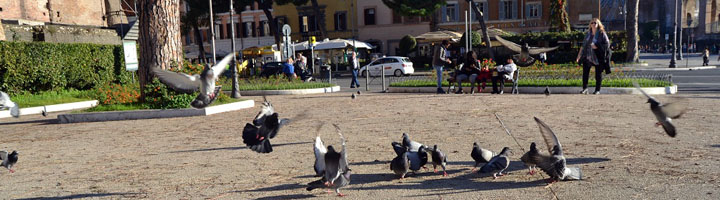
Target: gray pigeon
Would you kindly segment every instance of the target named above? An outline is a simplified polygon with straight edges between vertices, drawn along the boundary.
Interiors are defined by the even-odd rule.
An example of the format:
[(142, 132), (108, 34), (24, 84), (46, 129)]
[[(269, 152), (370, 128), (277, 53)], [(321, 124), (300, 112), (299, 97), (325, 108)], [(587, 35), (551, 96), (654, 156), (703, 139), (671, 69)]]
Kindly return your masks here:
[(407, 133), (403, 133), (402, 143), (404, 147), (405, 146), (408, 147), (410, 152), (418, 152), (421, 146), (425, 146), (423, 144), (410, 140), (409, 136)]
[(290, 122), (290, 119), (284, 118), (279, 120), (278, 113), (274, 111), (271, 103), (266, 98), (262, 105), (262, 109), (258, 114), (253, 121), (253, 124), (247, 123), (242, 132), (243, 143), (245, 144), (253, 150), (260, 153), (269, 153), (273, 151), (269, 139), (274, 138), (277, 134), (280, 128)]
[(506, 170), (510, 163), (510, 159), (507, 157), (509, 152), (510, 152), (510, 148), (508, 147), (504, 147), (500, 153), (492, 158), (489, 162), (482, 167), (481, 168), (479, 172), (482, 173), (493, 173), (493, 177), (495, 180), (499, 176), (504, 176), (503, 171)]
[(199, 90), (200, 92), (196, 99), (190, 105), (196, 108), (204, 108), (214, 101), (220, 91), (220, 88), (216, 87), (215, 83), (223, 72), (232, 59), (234, 54), (230, 53), (214, 66), (210, 67), (208, 64), (200, 74), (192, 75), (193, 76), (183, 73), (175, 72), (163, 70), (159, 68), (152, 68), (153, 73), (158, 77), (161, 82), (174, 89), (175, 91), (183, 93), (193, 93)]
[(18, 153), (17, 151), (13, 151), (13, 152), (9, 154), (5, 151), (0, 151), (0, 158), (2, 161), (0, 164), (0, 166), (7, 168), (11, 173), (14, 173), (14, 170), (11, 168), (17, 163), (18, 159)]
[(48, 115), (46, 106), (43, 106), (42, 115), (42, 116), (47, 117), (47, 115)]
[(476, 142), (473, 143), (473, 148), (471, 152), (471, 156), (475, 162), (475, 164), (472, 170), (470, 171), (474, 172), (479, 164), (482, 163), (486, 163), (490, 161), (496, 154), (493, 152), (489, 150), (481, 148)]
[(530, 146), (530, 150), (527, 152), (521, 157), (521, 161), (527, 166), (529, 170), (528, 174), (533, 175), (534, 175), (536, 166), (540, 161), (542, 157), (537, 148), (535, 142), (532, 142)]
[(345, 140), (343, 136), (339, 131), (339, 127), (335, 124), (332, 125), (338, 130), (341, 140), (342, 148), (342, 152), (337, 152), (332, 145), (327, 147), (327, 152), (324, 156), (325, 162), (325, 171), (324, 175), (320, 180), (314, 181), (308, 184), (309, 185), (306, 189), (310, 191), (314, 189), (323, 187), (335, 189), (338, 196), (346, 196), (340, 192), (340, 188), (347, 186), (350, 182), (351, 169), (349, 167), (347, 160), (347, 154)]
[(318, 135), (315, 140), (314, 149), (315, 158), (314, 169), (316, 173), (316, 177), (319, 177), (324, 175), (325, 171), (325, 164), (324, 157), (328, 150), (327, 149), (324, 145), (320, 137)]
[(513, 51), (520, 54), (515, 54), (512, 58), (515, 64), (521, 67), (526, 67), (532, 65), (536, 60), (529, 55), (535, 55), (546, 52), (552, 51), (558, 48), (557, 46), (555, 47), (547, 48), (531, 47), (526, 43), (522, 46), (512, 42), (504, 39), (499, 36), (495, 36), (496, 40), (500, 42), (504, 46)]
[(675, 137), (677, 133), (675, 127), (672, 123), (672, 119), (676, 119), (680, 117), (685, 113), (687, 109), (685, 99), (679, 98), (676, 99), (676, 102), (668, 103), (662, 103), (653, 97), (648, 94), (639, 87), (638, 83), (634, 81), (633, 83), (636, 88), (649, 99), (646, 103), (650, 103), (650, 108), (652, 112), (655, 116), (658, 121), (655, 126), (662, 126), (666, 133), (671, 137)]
[(408, 156), (407, 148), (396, 142), (392, 142), (392, 145), (394, 150), (397, 155), (391, 162), (390, 167), (390, 168), (396, 175), (400, 176), (400, 179), (404, 179), (409, 170), (409, 161), (410, 163)]
[(446, 173), (447, 158), (446, 154), (438, 149), (436, 144), (431, 151), (431, 154), (434, 172), (437, 173), (438, 171), (436, 168), (437, 165), (440, 165), (442, 167), (443, 171), (443, 176), (448, 176), (447, 171)]
[(566, 158), (565, 158), (562, 150), (562, 146), (559, 142), (555, 133), (551, 130), (549, 126), (536, 117), (534, 118), (547, 145), (550, 154), (549, 156), (541, 154), (533, 144), (531, 144), (531, 148), (529, 152), (524, 155), (525, 159), (521, 158), (522, 162), (530, 163), (530, 165), (534, 164), (551, 177), (547, 181), (552, 182), (564, 180), (578, 180), (582, 179), (582, 171), (576, 167), (571, 168), (567, 167)]
[(10, 111), (11, 116), (18, 118), (20, 115), (19, 106), (11, 100), (8, 94), (4, 92), (0, 91), (0, 110), (8, 108)]
[(546, 86), (545, 91), (544, 89), (544, 93), (547, 97), (548, 96), (551, 94), (549, 87), (550, 86)]
[(415, 173), (422, 168), (426, 168), (424, 164), (427, 164), (428, 158), (427, 151), (427, 147), (424, 146), (420, 146), (418, 150), (419, 151), (412, 152), (414, 151), (408, 151), (408, 157), (410, 161), (410, 170), (412, 170), (414, 174)]

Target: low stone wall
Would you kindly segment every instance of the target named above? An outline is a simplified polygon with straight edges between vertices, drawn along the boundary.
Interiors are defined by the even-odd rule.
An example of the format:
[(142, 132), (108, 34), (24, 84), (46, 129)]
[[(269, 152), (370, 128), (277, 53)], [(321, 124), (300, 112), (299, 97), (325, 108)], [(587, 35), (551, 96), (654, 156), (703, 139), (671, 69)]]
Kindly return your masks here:
[(2, 24), (4, 31), (5, 37), (7, 41), (37, 41), (57, 43), (82, 43), (105, 44), (117, 45), (122, 43), (119, 37), (114, 29), (107, 29), (92, 27), (81, 27), (57, 25), (40, 25), (36, 26), (8, 24)]

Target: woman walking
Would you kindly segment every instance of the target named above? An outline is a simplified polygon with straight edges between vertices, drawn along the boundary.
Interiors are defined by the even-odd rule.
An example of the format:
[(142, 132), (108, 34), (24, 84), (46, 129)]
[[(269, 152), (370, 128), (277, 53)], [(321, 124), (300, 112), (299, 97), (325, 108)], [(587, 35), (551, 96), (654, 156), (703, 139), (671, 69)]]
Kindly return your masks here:
[(610, 55), (610, 50), (609, 48), (610, 44), (609, 39), (605, 31), (603, 26), (598, 18), (592, 18), (590, 25), (590, 29), (585, 37), (583, 45), (579, 52), (576, 62), (583, 64), (583, 87), (582, 94), (588, 94), (587, 88), (589, 76), (590, 68), (594, 66), (595, 68), (595, 72), (596, 86), (593, 94), (599, 94), (600, 92), (602, 81), (602, 72), (610, 73), (609, 63)]

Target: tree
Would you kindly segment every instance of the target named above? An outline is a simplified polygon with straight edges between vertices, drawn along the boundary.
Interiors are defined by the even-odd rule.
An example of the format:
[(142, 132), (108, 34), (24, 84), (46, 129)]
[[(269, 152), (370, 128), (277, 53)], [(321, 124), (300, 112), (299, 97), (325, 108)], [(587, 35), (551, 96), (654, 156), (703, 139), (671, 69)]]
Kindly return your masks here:
[(627, 32), (626, 32), (628, 40), (626, 48), (627, 52), (627, 62), (639, 62), (638, 45), (639, 38), (638, 31), (638, 16), (639, 0), (630, 0), (627, 2), (629, 7), (627, 8), (628, 12), (626, 18), (628, 22), (629, 27), (627, 27)]
[(400, 55), (405, 56), (413, 51), (414, 51), (417, 46), (417, 44), (416, 40), (413, 36), (409, 35), (405, 35), (400, 41), (399, 46), (400, 51)]
[(191, 9), (181, 18), (182, 26), (181, 25), (182, 32), (187, 32), (192, 29), (196, 44), (198, 45), (199, 56), (204, 63), (206, 57), (202, 39), (201, 33), (199, 29), (200, 26), (209, 26), (209, 17), (210, 15), (208, 2), (205, 0), (185, 0), (186, 3)]
[[(481, 41), (482, 36), (481, 34), (475, 31), (472, 31), (472, 35), (471, 46), (475, 47), (476, 46), (481, 45), (482, 41), (482, 39)], [(459, 42), (459, 44), (465, 44), (467, 38), (465, 33), (464, 32)]]
[(493, 51), (491, 45), (492, 47), (491, 42), (489, 36), (487, 27), (485, 23), (484, 17), (484, 13), (481, 12), (478, 7), (474, 2), (473, 0), (467, 0), (470, 6), (475, 14), (479, 20), (480, 27), (483, 34), (482, 39), (485, 43), (486, 49), (488, 53), (490, 59), (491, 59), (495, 60)]
[(567, 5), (566, 0), (552, 0), (550, 8), (551, 13), (550, 16), (550, 25), (552, 30), (559, 32), (568, 32), (571, 30), (570, 26), (567, 12), (566, 7)]
[(321, 33), (321, 37), (319, 38), (327, 38), (327, 32), (325, 24), (325, 15), (321, 15), (319, 7), (317, 0), (311, 0), (311, 4), (319, 26)]
[[(139, 28), (140, 60), (138, 72), (140, 88), (144, 88), (146, 84), (152, 80), (152, 76), (150, 69), (155, 68), (168, 69), (173, 66), (181, 66), (183, 55), (180, 28), (180, 17), (179, 0), (140, 0), (138, 3), (140, 16), (139, 17)], [(144, 89), (141, 89), (141, 100), (145, 95)]]
[(446, 4), (446, 0), (382, 0), (383, 3), (394, 11), (398, 14), (405, 16), (431, 16), (430, 25), (431, 32), (438, 30), (437, 22), (438, 20), (437, 15), (434, 13), (441, 7)]

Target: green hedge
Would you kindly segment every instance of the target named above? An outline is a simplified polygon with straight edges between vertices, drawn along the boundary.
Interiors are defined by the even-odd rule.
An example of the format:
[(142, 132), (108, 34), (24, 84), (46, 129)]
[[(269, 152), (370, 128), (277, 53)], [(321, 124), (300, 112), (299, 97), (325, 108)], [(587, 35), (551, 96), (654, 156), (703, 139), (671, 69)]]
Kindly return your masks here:
[(125, 70), (122, 45), (72, 44), (33, 42), (12, 42), (0, 41), (0, 90), (15, 94), (28, 92), (33, 93), (45, 91), (56, 91), (64, 89), (88, 90), (98, 85), (113, 83), (125, 84), (131, 82), (131, 73)]
[[(546, 44), (549, 46), (554, 46), (558, 45), (562, 48), (547, 54), (548, 58), (548, 63), (553, 64), (574, 62), (577, 57), (580, 46), (585, 36), (586, 32), (574, 31), (570, 32), (537, 32), (512, 35), (506, 35), (501, 37), (519, 44), (527, 43), (532, 46), (543, 46)], [(625, 31), (611, 31), (607, 33), (611, 41), (611, 47), (613, 50), (613, 54), (611, 58), (616, 63), (625, 61), (626, 53), (625, 49), (627, 42)], [(570, 44), (566, 43), (558, 44), (558, 41), (570, 41)]]

